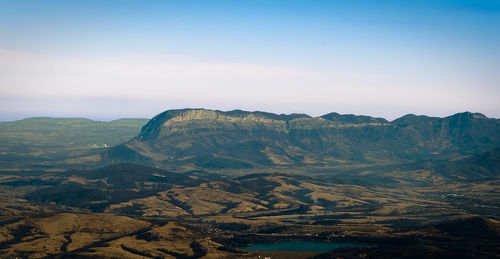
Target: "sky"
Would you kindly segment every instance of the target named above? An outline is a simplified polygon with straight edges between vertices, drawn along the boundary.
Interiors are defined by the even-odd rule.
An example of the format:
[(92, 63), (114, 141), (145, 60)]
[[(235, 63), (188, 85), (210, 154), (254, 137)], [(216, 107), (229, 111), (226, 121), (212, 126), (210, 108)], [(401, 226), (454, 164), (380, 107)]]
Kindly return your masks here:
[(500, 118), (500, 1), (472, 0), (393, 0), (360, 0), (302, 1), (288, 0), (178, 1), (86, 0), (76, 1), (0, 0), (0, 121), (39, 116), (62, 117), (82, 117), (107, 121), (119, 118), (141, 117), (149, 118), (167, 109), (192, 108), (257, 110), (278, 113), (305, 113), (315, 117), (332, 112), (376, 116), (391, 120), (408, 113), (442, 117), (465, 111), (480, 112), (489, 117)]

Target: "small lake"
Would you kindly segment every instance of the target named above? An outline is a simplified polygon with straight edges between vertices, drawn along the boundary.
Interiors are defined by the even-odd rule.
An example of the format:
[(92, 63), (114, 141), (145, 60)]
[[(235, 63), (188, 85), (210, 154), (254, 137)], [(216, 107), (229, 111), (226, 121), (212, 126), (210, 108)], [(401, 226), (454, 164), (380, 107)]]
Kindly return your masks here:
[(299, 241), (283, 241), (279, 243), (268, 243), (254, 244), (250, 246), (242, 247), (237, 247), (238, 249), (247, 250), (260, 250), (283, 251), (291, 251), (314, 252), (328, 252), (337, 248), (344, 247), (367, 247), (367, 245), (361, 244), (350, 243), (330, 242), (321, 242)]

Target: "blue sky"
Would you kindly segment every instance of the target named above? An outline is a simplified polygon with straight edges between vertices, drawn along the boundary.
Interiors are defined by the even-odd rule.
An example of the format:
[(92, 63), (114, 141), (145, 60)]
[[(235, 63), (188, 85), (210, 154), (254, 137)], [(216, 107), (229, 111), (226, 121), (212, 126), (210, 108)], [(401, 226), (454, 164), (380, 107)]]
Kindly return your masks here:
[(77, 116), (103, 120), (125, 117), (150, 117), (166, 109), (200, 107), (227, 110), (235, 109), (260, 110), (281, 113), (301, 112), (316, 115), (332, 112), (363, 114), (393, 119), (407, 113), (443, 116), (464, 111), (481, 112), (491, 117), (500, 118), (500, 1), (257, 1), (132, 1), (128, 0), (70, 1), (46, 1), (0, 0), (0, 121), (35, 116), (73, 117)]

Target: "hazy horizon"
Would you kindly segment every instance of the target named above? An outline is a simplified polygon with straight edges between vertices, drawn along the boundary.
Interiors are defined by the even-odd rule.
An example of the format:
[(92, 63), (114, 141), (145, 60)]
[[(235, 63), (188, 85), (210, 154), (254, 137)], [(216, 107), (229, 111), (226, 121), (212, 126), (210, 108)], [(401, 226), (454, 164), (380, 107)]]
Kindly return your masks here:
[[(68, 119), (89, 119), (95, 121), (105, 122), (109, 122), (122, 119), (151, 119), (155, 116), (167, 110), (165, 110), (153, 115), (148, 117), (139, 117), (141, 116), (133, 117), (115, 117), (117, 118), (95, 117), (96, 118), (81, 116), (46, 116), (42, 115), (38, 116), (31, 116), (19, 118), (0, 120), (0, 122), (5, 122), (16, 121), (25, 119), (38, 118)], [(399, 117), (393, 118), (387, 118), (380, 116), (372, 116), (363, 114), (343, 113), (338, 114), (345, 115), (368, 116), (375, 118), (382, 118), (387, 120), (390, 122), (400, 118), (406, 115), (411, 115), (433, 117), (438, 117), (442, 118), (455, 115), (461, 113), (469, 112), (472, 113), (481, 113), (479, 112), (464, 111), (451, 114), (440, 116), (432, 116), (425, 114), (419, 114), (411, 113), (405, 114)], [(236, 110), (240, 110), (250, 112), (267, 112), (269, 111), (257, 110), (250, 110), (234, 109), (229, 110), (219, 110), (217, 111), (227, 112)], [(300, 113), (313, 117), (320, 117), (329, 113), (314, 115), (304, 113)], [(193, 108), (187, 107), (178, 109), (205, 109), (207, 108), (199, 107)], [(274, 113), (280, 115), (290, 115), (295, 113)], [(484, 114), (487, 118), (500, 119), (496, 117), (490, 117)], [(206, 110), (212, 110), (211, 108)]]
[(496, 1), (447, 0), (410, 2), (392, 1), (209, 1), (42, 1), (7, 0), (0, 3), (0, 122), (32, 117), (80, 117), (106, 121), (121, 118), (149, 118), (165, 110), (192, 107), (223, 110), (237, 109), (278, 113), (301, 113), (317, 116), (332, 112), (380, 117), (392, 120), (406, 114), (415, 114), (442, 117), (465, 111), (482, 113), (489, 117), (500, 119), (500, 3)]

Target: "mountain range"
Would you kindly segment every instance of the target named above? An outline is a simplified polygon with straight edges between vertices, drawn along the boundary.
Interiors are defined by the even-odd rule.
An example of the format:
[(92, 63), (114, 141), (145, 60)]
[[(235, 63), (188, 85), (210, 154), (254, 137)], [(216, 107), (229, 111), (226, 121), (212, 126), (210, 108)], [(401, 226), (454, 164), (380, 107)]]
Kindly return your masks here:
[(115, 146), (101, 154), (101, 162), (111, 164), (121, 162), (129, 162), (182, 170), (194, 170), (199, 169), (212, 170), (235, 169), (310, 167), (340, 167), (396, 164), (427, 160), (456, 160), (500, 147), (500, 120), (487, 117), (479, 113), (465, 112), (442, 118), (412, 115), (406, 115), (393, 121), (366, 116), (346, 115), (331, 113), (318, 117), (313, 117), (303, 114), (280, 115), (262, 112), (251, 112), (236, 110), (227, 112), (201, 109), (168, 110), (157, 115), (147, 123), (136, 137), (122, 144)]

